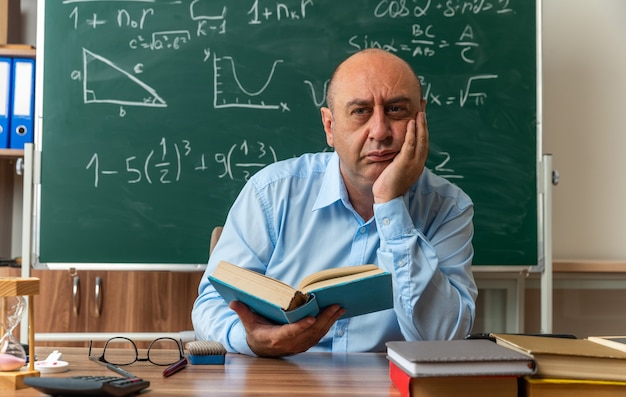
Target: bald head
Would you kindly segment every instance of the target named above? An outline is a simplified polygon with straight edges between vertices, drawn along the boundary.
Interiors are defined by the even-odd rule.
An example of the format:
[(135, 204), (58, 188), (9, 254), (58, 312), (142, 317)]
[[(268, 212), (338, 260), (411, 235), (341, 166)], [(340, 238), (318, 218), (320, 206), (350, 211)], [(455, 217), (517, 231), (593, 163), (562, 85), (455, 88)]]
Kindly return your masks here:
[(422, 98), (422, 88), (419, 79), (410, 65), (399, 57), (385, 50), (373, 48), (369, 48), (358, 52), (352, 55), (338, 65), (331, 76), (327, 89), (326, 99), (328, 108), (333, 111), (338, 90), (342, 82), (348, 79), (376, 78), (382, 74), (398, 73), (402, 74), (407, 73), (411, 75), (417, 91), (418, 98)]

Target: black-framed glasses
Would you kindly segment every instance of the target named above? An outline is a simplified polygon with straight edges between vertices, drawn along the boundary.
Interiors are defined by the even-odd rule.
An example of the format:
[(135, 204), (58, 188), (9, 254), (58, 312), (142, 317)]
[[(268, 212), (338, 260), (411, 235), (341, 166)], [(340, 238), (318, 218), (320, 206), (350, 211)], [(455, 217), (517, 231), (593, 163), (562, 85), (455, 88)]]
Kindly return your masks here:
[(93, 341), (89, 341), (89, 348), (88, 355), (89, 359), (98, 362), (120, 366), (129, 365), (138, 362), (149, 362), (156, 365), (167, 366), (175, 363), (184, 358), (184, 353), (182, 345), (182, 340), (177, 340), (170, 337), (161, 337), (154, 340), (150, 343), (147, 349), (146, 357), (139, 357), (139, 351), (135, 342), (129, 338), (120, 336), (111, 338), (105, 342), (101, 356), (92, 355), (92, 347)]

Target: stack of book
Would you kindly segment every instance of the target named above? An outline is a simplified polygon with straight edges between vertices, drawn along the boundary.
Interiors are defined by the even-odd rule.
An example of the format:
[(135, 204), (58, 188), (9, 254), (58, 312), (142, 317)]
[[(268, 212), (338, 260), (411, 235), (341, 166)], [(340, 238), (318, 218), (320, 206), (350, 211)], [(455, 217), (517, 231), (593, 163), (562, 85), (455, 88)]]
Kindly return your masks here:
[(626, 395), (626, 347), (622, 344), (626, 341), (626, 337), (591, 337), (584, 339), (554, 338), (550, 337), (508, 334), (492, 334), (497, 344), (515, 351), (532, 355), (537, 365), (536, 373), (532, 376), (524, 377), (520, 383), (520, 396), (533, 397), (558, 397), (562, 396), (573, 397)]
[(456, 396), (549, 397), (626, 396), (626, 336), (600, 336), (583, 339), (549, 336), (494, 333), (489, 335), (490, 339), (474, 339), (443, 341), (387, 342), (387, 348), (390, 370), (390, 379), (403, 397), (420, 396)]
[(390, 369), (390, 378), (403, 397), (418, 396), (466, 396), (518, 397), (518, 379), (523, 376), (533, 374), (535, 370), (535, 363), (531, 355), (515, 351), (484, 339), (467, 339), (465, 340), (437, 341), (396, 341), (387, 343), (387, 353)]

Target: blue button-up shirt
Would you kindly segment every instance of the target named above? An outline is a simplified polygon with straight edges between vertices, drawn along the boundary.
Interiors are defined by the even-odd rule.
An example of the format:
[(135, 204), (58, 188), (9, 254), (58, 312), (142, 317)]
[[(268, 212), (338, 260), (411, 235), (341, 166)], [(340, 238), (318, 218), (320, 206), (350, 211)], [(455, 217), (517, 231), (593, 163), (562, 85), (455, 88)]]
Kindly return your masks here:
[(221, 259), (260, 272), (294, 286), (305, 276), (323, 269), (373, 263), (392, 274), (395, 308), (350, 318), (340, 319), (312, 351), (385, 351), (385, 341), (463, 338), (471, 329), (475, 313), (476, 286), (471, 272), (473, 224), (473, 206), (471, 200), (460, 188), (426, 169), (415, 184), (402, 196), (385, 203), (374, 205), (374, 218), (363, 220), (351, 206), (339, 169), (339, 159), (335, 152), (304, 155), (267, 166), (252, 177), (244, 187), (228, 214), (221, 237), (209, 260), (192, 313), (192, 318), (197, 339), (218, 340), (230, 351), (253, 355), (246, 341), (245, 330), (236, 313), (232, 311), (208, 281), (208, 277)]

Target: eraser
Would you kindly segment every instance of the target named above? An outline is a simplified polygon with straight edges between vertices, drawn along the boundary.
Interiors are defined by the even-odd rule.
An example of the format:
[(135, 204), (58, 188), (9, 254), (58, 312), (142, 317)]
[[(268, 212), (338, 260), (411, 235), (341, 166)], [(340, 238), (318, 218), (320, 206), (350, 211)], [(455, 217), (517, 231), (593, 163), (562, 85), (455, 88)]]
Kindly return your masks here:
[(193, 365), (223, 365), (225, 361), (226, 350), (221, 343), (214, 341), (194, 341), (186, 343), (186, 348), (188, 351), (189, 362)]
[(188, 358), (189, 358), (189, 362), (193, 365), (223, 365), (225, 362), (225, 355), (194, 355), (190, 354)]

